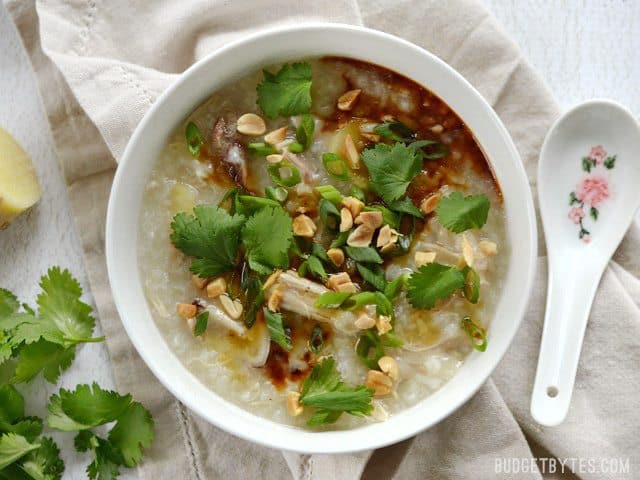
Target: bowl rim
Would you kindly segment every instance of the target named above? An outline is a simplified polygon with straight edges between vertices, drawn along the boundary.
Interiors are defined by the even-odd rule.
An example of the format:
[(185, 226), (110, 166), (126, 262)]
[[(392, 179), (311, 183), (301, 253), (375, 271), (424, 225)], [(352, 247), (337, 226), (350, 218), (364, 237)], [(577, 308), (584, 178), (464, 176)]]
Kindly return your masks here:
[[(407, 41), (386, 33), (364, 27), (324, 22), (311, 22), (293, 26), (279, 26), (255, 32), (214, 51), (188, 68), (179, 78), (162, 93), (140, 121), (128, 143), (116, 172), (109, 199), (106, 222), (105, 249), (109, 280), (115, 305), (128, 336), (139, 354), (156, 377), (175, 397), (208, 422), (243, 439), (272, 448), (305, 453), (346, 453), (378, 448), (409, 438), (436, 424), (454, 412), (474, 395), (489, 377), (506, 352), (523, 318), (531, 291), (536, 268), (537, 244), (537, 227), (531, 191), (521, 159), (507, 130), (495, 112), (476, 89), (454, 69), (431, 53)], [(517, 274), (513, 273), (513, 250), (505, 277), (517, 276), (519, 297), (507, 309), (512, 318), (506, 330), (501, 332), (490, 354), (473, 351), (466, 359), (460, 370), (434, 393), (386, 421), (352, 429), (315, 432), (282, 424), (251, 413), (208, 388), (186, 368), (168, 346), (152, 318), (145, 297), (136, 299), (145, 306), (135, 306), (132, 290), (140, 286), (137, 256), (130, 258), (136, 242), (119, 228), (120, 216), (128, 207), (125, 197), (137, 196), (141, 199), (142, 192), (127, 192), (127, 183), (141, 168), (134, 159), (142, 141), (169, 106), (175, 96), (188, 87), (207, 88), (205, 84), (197, 82), (198, 76), (207, 77), (206, 70), (217, 60), (245, 51), (258, 43), (270, 42), (274, 45), (293, 35), (297, 38), (329, 34), (358, 42), (365, 39), (387, 48), (392, 48), (419, 59), (455, 84), (459, 95), (478, 109), (477, 127), (469, 126), (473, 133), (486, 128), (494, 132), (486, 137), (507, 159), (499, 169), (490, 157), (489, 162), (504, 192), (505, 182), (498, 170), (510, 169), (509, 190), (518, 201), (521, 229), (517, 231), (522, 271)], [(133, 319), (133, 312), (142, 308), (153, 325), (150, 332), (144, 331)], [(404, 68), (390, 68), (386, 62), (364, 60), (397, 71), (443, 97), (428, 84), (404, 73)], [(270, 56), (284, 61), (296, 58), (305, 58), (305, 54), (289, 54), (286, 46)], [(244, 68), (246, 72), (274, 62), (266, 61), (235, 67), (235, 77)], [(505, 196), (507, 243), (514, 237), (509, 220), (512, 216)], [(363, 55), (352, 55), (348, 47), (342, 56), (363, 60)], [(221, 84), (228, 82), (234, 75), (223, 73)], [(185, 118), (173, 118), (172, 131)], [(435, 405), (436, 413), (424, 410), (427, 403)], [(211, 87), (201, 95), (206, 99), (215, 89)], [(448, 398), (451, 389), (461, 391), (452, 399)], [(467, 124), (468, 118), (460, 113), (460, 108), (453, 108)], [(459, 378), (464, 368), (467, 379), (463, 384)], [(423, 414), (423, 420), (417, 422), (414, 414)], [(131, 274), (138, 279), (131, 289)], [(504, 301), (502, 292), (495, 313)], [(490, 127), (480, 125), (480, 120), (489, 121)], [(485, 143), (477, 136), (478, 143), (485, 149)], [(130, 271), (132, 259), (135, 266), (135, 272)], [(452, 99), (442, 98), (449, 106)], [(139, 217), (138, 207), (133, 215)], [(491, 328), (488, 336), (494, 337)]]

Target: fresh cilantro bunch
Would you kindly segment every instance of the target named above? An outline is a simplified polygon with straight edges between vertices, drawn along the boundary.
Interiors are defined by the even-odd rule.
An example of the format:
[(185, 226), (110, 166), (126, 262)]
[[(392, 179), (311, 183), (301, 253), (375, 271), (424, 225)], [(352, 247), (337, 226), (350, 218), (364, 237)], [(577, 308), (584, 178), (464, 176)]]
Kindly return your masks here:
[(306, 63), (284, 64), (277, 73), (273, 74), (266, 70), (263, 71), (264, 79), (257, 87), (258, 98), (257, 103), (268, 118), (275, 118), (279, 116), (292, 116), (310, 112), (312, 100), (311, 96), (312, 74), (311, 64)]
[(251, 269), (266, 275), (276, 268), (288, 268), (289, 262), (288, 253), (293, 235), (291, 218), (280, 206), (270, 203), (260, 202), (255, 205), (254, 213), (248, 218), (242, 214), (231, 215), (224, 208), (214, 205), (201, 205), (194, 208), (194, 215), (180, 213), (175, 216), (171, 226), (173, 232), (170, 237), (173, 245), (187, 255), (195, 257), (189, 270), (203, 278), (209, 278), (234, 269), (239, 260), (238, 254), (242, 244)]
[[(133, 467), (141, 461), (143, 448), (149, 448), (154, 438), (154, 423), (148, 410), (141, 403), (133, 401), (131, 395), (121, 395), (116, 392), (101, 389), (99, 385), (95, 383), (91, 385), (78, 385), (74, 391), (61, 389), (58, 395), (53, 395), (48, 406), (47, 424), (53, 428), (65, 431), (78, 431), (74, 443), (79, 452), (93, 451), (93, 461), (87, 466), (87, 473), (90, 479), (108, 480), (117, 478), (120, 466)], [(112, 422), (116, 422), (109, 432), (106, 438), (102, 438), (90, 429)]]
[(29, 381), (42, 371), (46, 379), (51, 383), (55, 383), (60, 373), (69, 367), (75, 356), (76, 344), (102, 341), (103, 337), (96, 338), (92, 337), (95, 321), (91, 314), (92, 308), (80, 300), (82, 290), (78, 282), (73, 278), (68, 270), (62, 270), (58, 267), (53, 267), (41, 278), (40, 285), (42, 292), (37, 296), (38, 313), (24, 303), (21, 307), (15, 295), (7, 290), (0, 289), (0, 364), (13, 383)]
[(307, 422), (310, 426), (335, 423), (342, 414), (346, 413), (356, 416), (365, 416), (370, 414), (373, 408), (371, 403), (374, 391), (362, 385), (355, 387), (348, 386), (342, 380), (336, 366), (335, 360), (331, 357), (327, 357), (314, 366), (310, 374), (305, 380), (300, 397), (300, 404), (317, 409)]
[(12, 480), (17, 479), (54, 480), (60, 479), (65, 465), (59, 456), (59, 449), (50, 437), (41, 437), (43, 424), (41, 418), (25, 416), (24, 397), (11, 385), (0, 385), (0, 479)]

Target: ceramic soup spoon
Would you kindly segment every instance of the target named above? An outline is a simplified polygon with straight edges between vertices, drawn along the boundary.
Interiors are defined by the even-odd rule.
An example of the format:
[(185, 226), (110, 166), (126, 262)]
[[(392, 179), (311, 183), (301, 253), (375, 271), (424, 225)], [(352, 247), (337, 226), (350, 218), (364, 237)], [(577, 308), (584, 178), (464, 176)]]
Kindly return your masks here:
[(548, 255), (548, 290), (543, 333), (531, 405), (531, 414), (540, 425), (552, 426), (560, 424), (566, 418), (571, 398), (587, 320), (599, 281), (610, 259), (631, 223), (640, 204), (640, 126), (628, 110), (612, 101), (594, 100), (579, 105), (568, 112), (555, 123), (547, 135), (541, 151), (538, 174), (539, 199)]

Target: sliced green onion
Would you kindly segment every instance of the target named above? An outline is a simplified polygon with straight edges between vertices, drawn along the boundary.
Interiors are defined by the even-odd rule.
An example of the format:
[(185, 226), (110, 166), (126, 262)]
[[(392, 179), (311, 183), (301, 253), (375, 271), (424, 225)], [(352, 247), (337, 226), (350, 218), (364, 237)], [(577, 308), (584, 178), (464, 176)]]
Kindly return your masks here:
[(239, 190), (235, 188), (232, 188), (227, 191), (222, 198), (218, 204), (219, 206), (223, 204), (232, 197), (233, 197), (238, 194), (239, 194)]
[(399, 347), (403, 345), (404, 343), (396, 334), (390, 331), (380, 337), (382, 345), (385, 347), (391, 347), (389, 348)]
[(307, 259), (307, 262), (309, 270), (314, 276), (323, 280), (326, 280), (328, 276), (320, 259), (314, 255), (310, 255)]
[(277, 149), (273, 145), (267, 144), (263, 142), (259, 142), (255, 143), (250, 143), (248, 146), (248, 150), (252, 153), (261, 156), (265, 156), (277, 153)]
[(374, 263), (378, 264), (382, 264), (383, 260), (379, 254), (374, 248), (370, 247), (356, 247), (347, 246), (345, 249), (346, 254), (352, 259), (357, 262)]
[(194, 330), (194, 336), (201, 336), (205, 331), (207, 327), (209, 318), (209, 311), (204, 311), (198, 315), (197, 314), (196, 320), (196, 324)]
[(486, 351), (488, 340), (485, 333), (484, 328), (477, 325), (473, 322), (469, 316), (465, 316), (462, 321), (462, 327), (467, 333), (470, 337), (473, 345), (475, 349), (482, 352)]
[(280, 203), (269, 198), (253, 196), (251, 195), (236, 195), (234, 201), (235, 213), (246, 215), (249, 215), (264, 207), (280, 207)]
[(327, 172), (330, 176), (339, 180), (346, 181), (349, 179), (349, 171), (346, 163), (344, 159), (338, 155), (333, 153), (324, 153), (322, 157), (323, 166)]
[(471, 303), (476, 304), (479, 299), (479, 292), (480, 278), (477, 272), (471, 267), (468, 266), (463, 269), (463, 273), (465, 276), (465, 284), (463, 290), (463, 294), (466, 299)]
[(325, 199), (331, 202), (336, 205), (340, 205), (343, 199), (342, 195), (334, 186), (330, 185), (324, 185), (316, 187), (316, 191)]
[[(278, 163), (270, 165), (267, 168), (269, 174), (273, 182), (280, 186), (287, 187), (291, 187), (297, 185), (301, 180), (300, 172), (294, 165), (286, 161), (282, 161)], [(286, 168), (291, 174), (283, 178), (282, 173)]]
[(265, 295), (262, 283), (259, 278), (253, 277), (248, 280), (246, 305), (244, 310), (247, 312), (244, 319), (245, 326), (250, 329), (254, 324), (257, 318), (257, 313), (262, 306), (265, 300)]
[(349, 292), (326, 292), (319, 296), (314, 305), (315, 307), (320, 308), (340, 308), (343, 304), (351, 295)]
[(364, 331), (357, 341), (355, 350), (358, 357), (370, 370), (379, 370), (380, 368), (378, 362), (385, 354), (384, 349), (380, 340), (371, 328)]
[(288, 150), (293, 153), (300, 153), (304, 151), (304, 146), (301, 144), (297, 142), (294, 142), (289, 145)]
[(309, 343), (309, 348), (312, 353), (318, 353), (323, 348), (324, 344), (324, 333), (320, 325), (316, 324), (313, 329), (310, 336)]
[(189, 151), (193, 157), (197, 157), (204, 142), (202, 134), (200, 130), (197, 125), (193, 122), (189, 122), (186, 127), (185, 132), (186, 139)]
[(340, 212), (335, 205), (331, 202), (323, 198), (321, 198), (319, 205), (319, 215), (323, 223), (332, 229), (337, 229), (339, 222), (340, 216)]
[(283, 314), (272, 312), (265, 307), (264, 306), (263, 311), (271, 339), (287, 351), (292, 349), (292, 344), (291, 339), (285, 330), (283, 320)]
[(384, 292), (387, 284), (385, 277), (384, 270), (378, 265), (365, 266), (359, 263), (356, 265), (358, 271), (362, 277), (364, 281), (371, 285), (377, 290)]
[(402, 288), (406, 283), (408, 279), (409, 275), (405, 273), (400, 275), (390, 282), (388, 282), (384, 290), (384, 293), (387, 298), (392, 301), (398, 296), (402, 289)]
[(319, 244), (314, 242), (312, 245), (311, 250), (312, 254), (319, 258), (321, 260), (325, 262), (331, 263), (331, 261), (322, 245)]
[(348, 195), (354, 197), (363, 202), (365, 202), (366, 198), (366, 194), (365, 194), (364, 190), (355, 185), (352, 185), (348, 193)]
[(414, 142), (409, 145), (410, 147), (415, 149), (420, 154), (422, 158), (430, 160), (442, 158), (446, 156), (449, 152), (445, 145), (439, 142), (430, 140), (419, 140)]
[(345, 245), (350, 234), (350, 230), (345, 232), (340, 232), (336, 238), (334, 239), (330, 245), (330, 248), (337, 248), (341, 247)]
[(309, 114), (303, 114), (299, 125), (296, 131), (296, 137), (297, 143), (301, 145), (303, 149), (302, 151), (309, 149), (313, 141), (313, 137), (315, 126), (313, 115)]
[(419, 208), (416, 207), (411, 200), (407, 198), (402, 198), (404, 199), (397, 200), (388, 204), (389, 208), (393, 211), (410, 215), (417, 218), (423, 218), (423, 215)]
[(375, 133), (386, 139), (398, 142), (410, 142), (414, 140), (416, 133), (400, 121), (394, 120), (395, 121), (385, 122), (376, 126), (373, 131)]
[(265, 188), (265, 195), (269, 198), (276, 201), (283, 202), (287, 199), (288, 195), (288, 191), (283, 187), (273, 187), (269, 186)]

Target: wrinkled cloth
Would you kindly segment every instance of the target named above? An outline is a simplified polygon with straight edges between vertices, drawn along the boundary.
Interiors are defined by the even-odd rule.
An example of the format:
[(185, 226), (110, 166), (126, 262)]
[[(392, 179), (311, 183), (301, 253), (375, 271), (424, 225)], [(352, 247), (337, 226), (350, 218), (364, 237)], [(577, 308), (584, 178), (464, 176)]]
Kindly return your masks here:
[[(546, 254), (542, 236), (535, 285), (529, 308), (515, 341), (493, 375), (473, 398), (443, 422), (411, 439), (376, 451), (349, 455), (302, 455), (260, 447), (235, 437), (198, 418), (164, 389), (143, 363), (124, 332), (111, 297), (104, 258), (104, 223), (108, 196), (116, 165), (135, 126), (160, 94), (187, 67), (220, 46), (266, 26), (321, 20), (362, 25), (398, 35), (433, 52), (464, 75), (496, 110), (511, 134), (521, 155), (535, 195), (535, 172), (538, 153), (545, 133), (559, 113), (555, 100), (512, 42), (477, 0), (339, 0), (310, 2), (195, 0), (146, 2), (126, 0), (8, 0), (8, 6), (34, 64), (74, 210), (101, 325), (105, 333), (118, 387), (149, 406), (156, 422), (156, 440), (138, 470), (141, 478), (211, 479), (216, 478), (372, 479), (607, 478), (640, 478), (640, 328), (640, 231), (633, 225), (603, 276), (587, 329), (569, 417), (561, 426), (548, 428), (537, 425), (528, 412), (543, 320), (546, 285)], [(501, 474), (497, 464), (503, 459), (529, 459), (535, 456), (565, 460), (565, 472)], [(603, 472), (577, 471), (579, 464), (566, 459), (627, 459), (629, 472), (625, 475)]]

